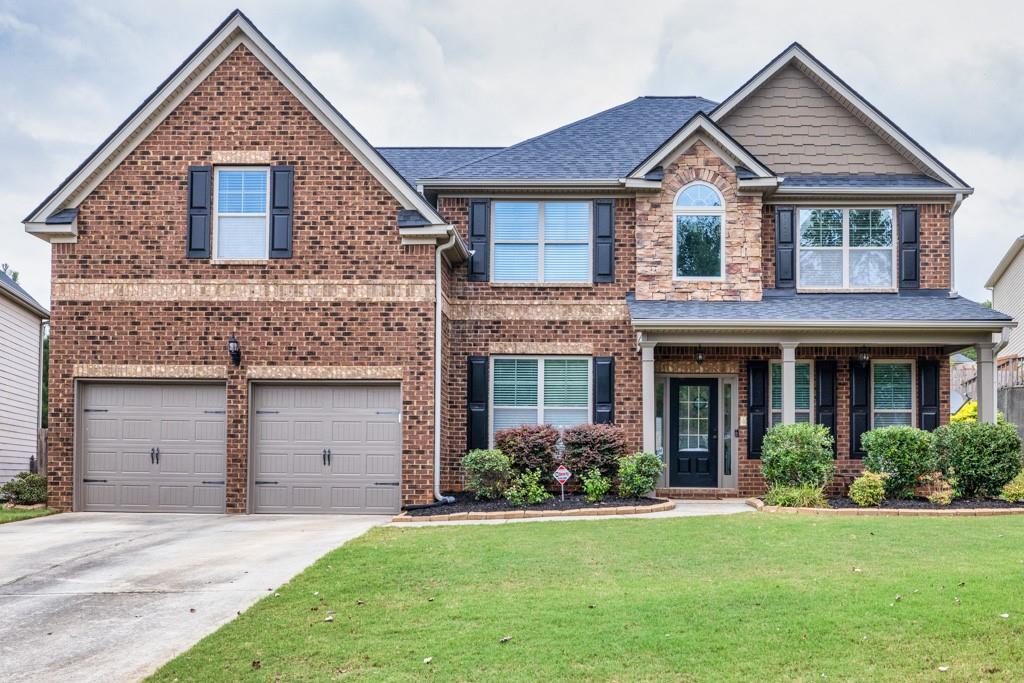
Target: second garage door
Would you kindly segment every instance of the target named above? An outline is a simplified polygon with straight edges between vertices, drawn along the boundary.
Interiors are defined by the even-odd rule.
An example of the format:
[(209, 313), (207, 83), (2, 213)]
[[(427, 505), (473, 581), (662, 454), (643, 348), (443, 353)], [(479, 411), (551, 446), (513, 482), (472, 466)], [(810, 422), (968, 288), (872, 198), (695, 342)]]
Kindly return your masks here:
[(401, 397), (398, 385), (268, 385), (255, 386), (253, 400), (253, 511), (267, 513), (368, 513), (391, 514), (400, 509), (401, 435), (400, 417)]

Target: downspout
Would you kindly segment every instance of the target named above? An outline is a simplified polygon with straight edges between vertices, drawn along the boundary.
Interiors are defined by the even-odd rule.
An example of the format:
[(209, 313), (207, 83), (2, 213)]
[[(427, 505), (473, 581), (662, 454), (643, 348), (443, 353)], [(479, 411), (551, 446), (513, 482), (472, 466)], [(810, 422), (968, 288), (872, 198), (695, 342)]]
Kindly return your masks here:
[(963, 202), (964, 196), (962, 192), (958, 192), (949, 212), (950, 248), (950, 283), (949, 294), (950, 298), (956, 297), (957, 293), (955, 283), (955, 241), (954, 218), (955, 214)]
[(458, 240), (458, 236), (454, 228), (450, 228), (450, 235), (448, 241), (441, 245), (437, 246), (435, 254), (435, 283), (434, 380), (434, 464), (433, 472), (434, 497), (438, 504), (450, 504), (456, 502), (452, 496), (443, 496), (440, 489), (441, 473), (442, 374), (442, 355), (443, 351), (442, 326), (443, 303), (442, 272), (442, 254), (455, 245)]

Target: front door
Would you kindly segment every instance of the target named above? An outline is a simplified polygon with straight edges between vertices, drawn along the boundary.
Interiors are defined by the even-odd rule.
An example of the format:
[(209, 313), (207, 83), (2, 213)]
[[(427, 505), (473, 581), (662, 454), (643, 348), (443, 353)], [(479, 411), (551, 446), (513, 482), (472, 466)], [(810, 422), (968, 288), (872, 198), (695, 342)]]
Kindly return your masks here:
[(670, 379), (669, 485), (675, 487), (717, 487), (718, 419), (718, 379)]

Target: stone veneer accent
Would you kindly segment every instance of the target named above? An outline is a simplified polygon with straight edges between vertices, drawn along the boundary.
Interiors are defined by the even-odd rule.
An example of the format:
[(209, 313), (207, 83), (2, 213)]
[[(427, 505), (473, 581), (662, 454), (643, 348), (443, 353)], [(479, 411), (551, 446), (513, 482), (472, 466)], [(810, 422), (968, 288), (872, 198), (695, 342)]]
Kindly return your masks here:
[[(639, 195), (636, 201), (636, 297), (641, 300), (692, 300), (713, 301), (734, 300), (753, 301), (760, 300), (762, 291), (761, 240), (761, 196), (738, 195), (736, 175), (732, 168), (700, 141), (666, 167), (660, 192), (653, 195)], [(725, 272), (722, 280), (674, 280), (674, 222), (673, 207), (676, 194), (683, 186), (698, 180), (714, 185), (722, 194), (726, 207), (724, 224), (725, 254)]]
[(52, 300), (59, 301), (221, 301), (231, 302), (254, 301), (335, 301), (410, 302), (428, 302), (434, 299), (433, 281), (339, 281), (295, 280), (264, 282), (225, 280), (171, 280), (100, 279), (96, 280), (58, 280), (54, 282)]
[(624, 302), (589, 302), (585, 303), (567, 302), (554, 303), (541, 301), (503, 302), (489, 301), (485, 302), (466, 302), (452, 303), (450, 307), (450, 315), (453, 320), (471, 320), (475, 321), (490, 320), (523, 321), (562, 320), (571, 321), (626, 321), (630, 319), (628, 308)]
[(260, 380), (401, 380), (403, 376), (403, 368), (399, 366), (274, 366), (262, 365), (248, 368), (247, 375), (249, 379)]
[(215, 151), (211, 152), (211, 163), (217, 165), (217, 164), (252, 165), (261, 165), (270, 164), (272, 159), (272, 155), (270, 151), (250, 150), (237, 150), (235, 151)]
[(567, 355), (571, 354), (584, 355), (591, 355), (593, 351), (593, 344), (586, 342), (493, 342), (488, 345), (489, 354), (545, 355)]
[(77, 378), (112, 379), (123, 378), (146, 379), (226, 379), (227, 371), (224, 366), (210, 365), (170, 365), (154, 364), (142, 365), (120, 364), (75, 364), (73, 368), (73, 376)]

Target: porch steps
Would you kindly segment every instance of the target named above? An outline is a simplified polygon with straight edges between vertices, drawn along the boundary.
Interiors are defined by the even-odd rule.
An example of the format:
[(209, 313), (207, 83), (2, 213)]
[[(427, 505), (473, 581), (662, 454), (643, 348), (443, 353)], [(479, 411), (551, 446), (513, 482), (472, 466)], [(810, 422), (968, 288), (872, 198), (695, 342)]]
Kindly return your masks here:
[(677, 499), (700, 500), (711, 500), (727, 498), (735, 498), (739, 497), (739, 491), (735, 488), (705, 488), (683, 487), (673, 487), (656, 489), (656, 496), (664, 498)]

